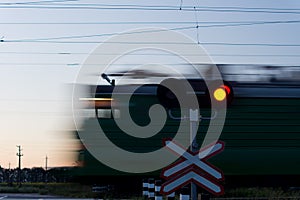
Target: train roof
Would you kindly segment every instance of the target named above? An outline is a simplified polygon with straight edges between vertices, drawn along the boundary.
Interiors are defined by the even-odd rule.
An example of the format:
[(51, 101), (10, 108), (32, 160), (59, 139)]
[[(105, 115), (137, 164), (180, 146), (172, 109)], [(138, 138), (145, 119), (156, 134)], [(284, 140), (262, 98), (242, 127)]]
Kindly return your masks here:
[[(221, 64), (217, 66), (223, 78), (223, 80), (228, 82), (232, 86), (235, 98), (300, 98), (300, 66), (283, 66), (261, 65), (246, 65), (241, 64), (237, 65), (225, 64)], [(154, 80), (161, 80), (164, 78), (171, 78), (168, 76), (164, 77), (164, 73), (152, 72), (149, 70), (143, 70), (124, 74), (120, 73), (112, 73), (108, 74), (112, 79), (116, 78), (116, 86), (118, 89), (118, 93), (129, 94), (138, 84), (143, 86), (135, 91), (135, 95), (155, 95), (157, 90), (158, 83), (153, 83), (149, 82), (149, 79)], [(90, 85), (91, 93), (104, 94), (111, 94), (115, 87), (104, 83), (103, 85), (94, 86)], [(194, 83), (191, 85), (198, 85), (194, 89), (197, 94), (203, 94), (206, 88), (202, 86), (205, 84), (203, 79), (194, 77), (187, 80)], [(122, 84), (119, 85), (117, 80), (121, 75), (123, 79)], [(96, 91), (95, 88), (99, 88)]]

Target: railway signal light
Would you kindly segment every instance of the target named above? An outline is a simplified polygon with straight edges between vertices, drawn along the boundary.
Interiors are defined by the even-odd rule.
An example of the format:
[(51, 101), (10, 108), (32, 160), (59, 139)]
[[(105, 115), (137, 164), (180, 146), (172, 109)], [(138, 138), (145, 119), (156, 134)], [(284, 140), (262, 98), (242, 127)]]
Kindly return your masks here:
[[(170, 78), (172, 79), (167, 79), (161, 82), (157, 89), (157, 94), (159, 101), (164, 107), (169, 109), (174, 108), (179, 108), (183, 104), (180, 104), (177, 96), (165, 85), (172, 85), (172, 88), (176, 88), (176, 94), (187, 100), (191, 99), (192, 95), (196, 95), (198, 102), (200, 108), (210, 107), (213, 103), (219, 109), (225, 106), (229, 106), (232, 102), (233, 98), (233, 90), (229, 82), (223, 81), (221, 85), (217, 85), (214, 81), (209, 82), (209, 87), (207, 85), (203, 80), (194, 80), (196, 79), (187, 80), (191, 87), (194, 91), (187, 90), (186, 84), (187, 82), (182, 80), (176, 79)], [(195, 105), (189, 102), (183, 105), (185, 107), (193, 108)], [(223, 104), (226, 102), (226, 105)], [(210, 92), (208, 88), (211, 90)]]
[(226, 99), (226, 93), (225, 89), (224, 89), (220, 87), (216, 89), (215, 88), (213, 95), (215, 99), (215, 100), (220, 101), (222, 101)]
[(211, 99), (217, 103), (217, 105), (221, 103), (226, 101), (228, 107), (232, 103), (233, 97), (233, 90), (231, 86), (228, 82), (225, 81), (224, 84), (221, 85), (216, 87), (215, 88), (213, 91), (213, 95), (212, 93), (213, 99)]

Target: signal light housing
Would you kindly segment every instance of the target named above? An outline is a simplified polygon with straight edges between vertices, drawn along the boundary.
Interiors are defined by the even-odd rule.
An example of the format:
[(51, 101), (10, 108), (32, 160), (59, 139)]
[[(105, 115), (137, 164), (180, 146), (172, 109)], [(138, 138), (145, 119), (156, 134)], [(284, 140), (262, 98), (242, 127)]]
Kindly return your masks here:
[[(212, 104), (219, 109), (226, 106), (228, 107), (232, 102), (233, 98), (233, 90), (231, 86), (228, 81), (223, 81), (223, 85), (217, 85), (215, 81), (212, 81), (207, 84), (211, 85), (208, 87), (204, 81), (205, 80), (197, 80), (195, 79), (187, 80), (190, 85), (194, 91), (187, 91), (185, 84), (187, 83), (186, 81), (170, 78), (172, 79), (167, 79), (163, 81), (158, 85), (157, 92), (157, 96), (160, 102), (164, 107), (169, 109), (174, 108), (180, 108), (180, 106), (183, 106), (187, 108), (194, 108), (196, 105), (187, 101), (186, 105), (181, 105), (180, 104), (175, 94), (168, 88), (163, 85), (171, 85), (176, 88), (177, 95), (182, 95), (181, 97), (186, 99), (190, 99), (192, 95), (196, 94), (198, 102), (200, 108), (211, 107)], [(212, 89), (212, 91), (209, 91), (208, 88)]]

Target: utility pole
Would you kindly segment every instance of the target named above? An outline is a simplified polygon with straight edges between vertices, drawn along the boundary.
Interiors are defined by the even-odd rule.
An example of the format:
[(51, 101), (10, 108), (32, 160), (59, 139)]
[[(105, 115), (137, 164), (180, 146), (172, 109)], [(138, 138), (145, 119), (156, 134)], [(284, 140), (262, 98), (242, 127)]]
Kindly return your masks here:
[(18, 163), (18, 178), (19, 186), (21, 186), (21, 158), (23, 155), (21, 152), (22, 150), (20, 145), (17, 145), (18, 151), (18, 153), (16, 154), (18, 157), (19, 162)]
[(47, 172), (48, 166), (48, 158), (46, 154), (45, 161), (45, 169)]
[(9, 186), (11, 183), (11, 178), (10, 171), (11, 163), (9, 161), (9, 165), (8, 176), (7, 181)]
[(45, 161), (45, 183), (49, 182), (48, 181), (48, 176), (47, 172), (48, 166), (48, 158), (46, 154)]

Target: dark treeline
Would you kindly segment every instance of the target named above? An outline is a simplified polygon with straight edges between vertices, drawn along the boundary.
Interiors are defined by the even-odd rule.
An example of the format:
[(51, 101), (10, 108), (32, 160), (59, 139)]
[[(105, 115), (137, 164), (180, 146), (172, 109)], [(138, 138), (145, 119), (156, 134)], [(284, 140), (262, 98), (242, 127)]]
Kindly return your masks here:
[[(34, 167), (36, 168), (24, 168), (20, 170), (21, 179), (20, 177), (21, 183), (26, 183), (33, 182), (31, 183), (46, 182), (58, 182), (56, 183), (66, 182), (70, 181), (72, 168), (68, 167), (60, 167), (48, 169), (47, 172), (44, 168), (38, 167)], [(14, 169), (8, 169), (2, 168), (0, 165), (0, 183), (5, 183), (12, 184), (17, 183), (19, 182), (18, 175), (19, 171), (18, 168)]]

